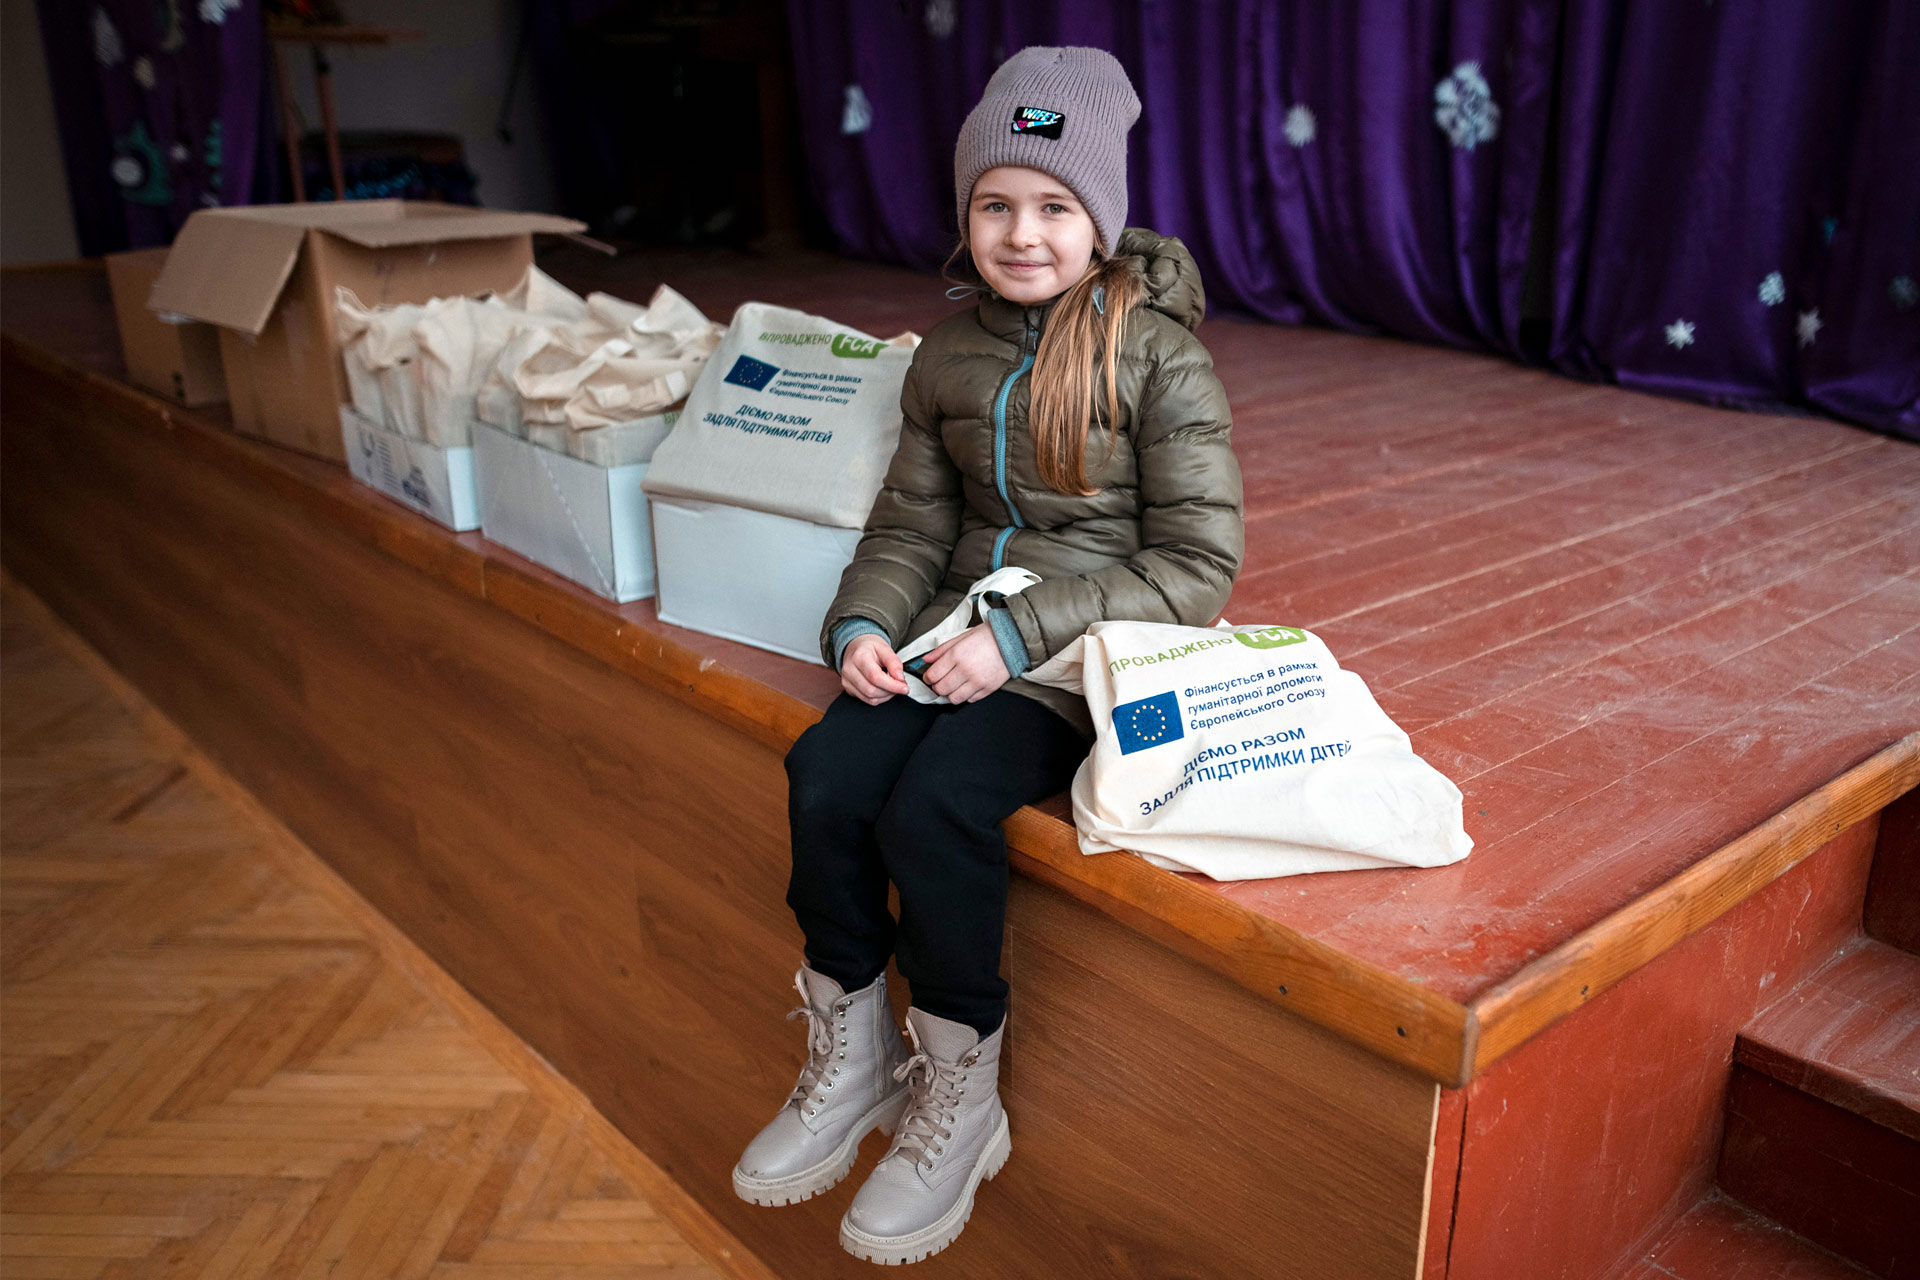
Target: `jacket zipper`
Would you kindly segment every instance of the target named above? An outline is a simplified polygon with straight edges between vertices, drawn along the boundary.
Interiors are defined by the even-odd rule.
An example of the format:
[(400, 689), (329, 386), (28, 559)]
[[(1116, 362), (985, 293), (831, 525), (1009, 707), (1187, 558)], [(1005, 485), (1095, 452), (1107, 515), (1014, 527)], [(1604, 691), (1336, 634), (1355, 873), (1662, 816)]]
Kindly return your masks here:
[(994, 449), (994, 467), (996, 488), (1012, 520), (1012, 525), (1002, 529), (996, 538), (991, 557), (991, 569), (996, 571), (1003, 567), (1005, 548), (1016, 528), (1025, 528), (1024, 522), (1007, 489), (1006, 456), (1007, 441), (1006, 414), (1007, 402), (1014, 383), (1032, 367), (1034, 360), (1033, 345), (1036, 334), (1035, 326), (1028, 320), (1021, 364), (1001, 383), (994, 409), (995, 440)]

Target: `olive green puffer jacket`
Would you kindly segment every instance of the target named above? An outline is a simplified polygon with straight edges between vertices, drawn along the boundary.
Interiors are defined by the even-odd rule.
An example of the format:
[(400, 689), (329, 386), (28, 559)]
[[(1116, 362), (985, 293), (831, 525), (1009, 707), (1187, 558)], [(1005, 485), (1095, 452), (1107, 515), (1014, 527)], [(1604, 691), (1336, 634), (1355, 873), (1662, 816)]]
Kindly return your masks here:
[[(1029, 371), (1052, 302), (1025, 307), (991, 294), (935, 327), (917, 350), (903, 388), (903, 424), (899, 446), (822, 629), (822, 656), (834, 662), (834, 628), (854, 618), (876, 623), (896, 650), (944, 619), (975, 581), (1001, 566), (1020, 566), (1044, 579), (1004, 603), (1031, 666), (1040, 665), (1101, 619), (1127, 619), (1207, 626), (1222, 610), (1241, 563), (1244, 545), (1241, 474), (1230, 444), (1229, 406), (1206, 349), (1191, 332), (1204, 316), (1204, 297), (1195, 264), (1179, 240), (1130, 227), (1117, 246), (1144, 276), (1143, 302), (1128, 319), (1118, 366), (1120, 414), (1113, 448), (1104, 429), (1090, 430), (1085, 460), (1091, 496), (1063, 495), (1040, 480), (1028, 421)], [(1006, 687), (1048, 705), (1092, 736), (1083, 697), (1015, 678)], [(1104, 378), (1096, 380), (1096, 404), (1105, 403)]]

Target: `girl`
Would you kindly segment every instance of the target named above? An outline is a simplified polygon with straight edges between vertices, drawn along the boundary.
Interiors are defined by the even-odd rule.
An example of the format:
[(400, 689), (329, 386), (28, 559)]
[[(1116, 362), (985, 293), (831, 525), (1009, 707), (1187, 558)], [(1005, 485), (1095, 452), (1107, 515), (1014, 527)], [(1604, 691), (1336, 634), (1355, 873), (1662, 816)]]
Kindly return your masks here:
[[(1009, 873), (1001, 819), (1068, 786), (1093, 736), (1084, 699), (1019, 678), (1103, 618), (1207, 625), (1223, 607), (1242, 557), (1241, 479), (1229, 441), (1228, 403), (1193, 329), (1205, 308), (1194, 264), (1179, 242), (1125, 226), (1125, 140), (1140, 104), (1119, 62), (1099, 49), (1034, 47), (1004, 63), (962, 129), (954, 159), (961, 244), (980, 280), (978, 305), (939, 324), (919, 347), (903, 388), (903, 426), (897, 452), (822, 630), (823, 654), (840, 670), (844, 692), (788, 754), (793, 864), (788, 900), (805, 934), (805, 962), (796, 977), (809, 1030), (809, 1059), (780, 1114), (750, 1143), (733, 1174), (738, 1194), (762, 1205), (796, 1202), (834, 1185), (850, 1171), (860, 1139), (877, 1126), (895, 1138), (842, 1220), (842, 1246), (877, 1263), (913, 1262), (951, 1244), (966, 1222), (978, 1182), (995, 1174), (1010, 1154), (1009, 1125), (995, 1088), (1008, 989), (999, 972)], [(943, 620), (977, 578), (1014, 564), (1043, 579), (1015, 596), (985, 596), (984, 621), (929, 652), (918, 672), (945, 704), (911, 701), (897, 649)], [(883, 969), (893, 956), (911, 989), (909, 1057), (888, 1006)], [(887, 909), (889, 879), (899, 890), (899, 921)]]

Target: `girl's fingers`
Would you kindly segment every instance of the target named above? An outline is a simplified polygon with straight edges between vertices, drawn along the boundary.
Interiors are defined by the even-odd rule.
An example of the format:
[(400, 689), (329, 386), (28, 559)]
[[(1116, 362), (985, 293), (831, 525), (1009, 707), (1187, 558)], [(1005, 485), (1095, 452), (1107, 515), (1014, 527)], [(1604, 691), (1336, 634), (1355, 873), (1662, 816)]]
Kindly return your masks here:
[(870, 705), (875, 705), (884, 700), (886, 695), (875, 688), (864, 672), (859, 669), (859, 663), (850, 664), (843, 674), (843, 685), (849, 693)]
[(956, 672), (946, 681), (946, 688), (936, 688), (936, 691), (947, 697), (950, 702), (958, 704), (970, 700), (966, 695), (972, 689), (976, 687), (975, 682), (964, 673)]

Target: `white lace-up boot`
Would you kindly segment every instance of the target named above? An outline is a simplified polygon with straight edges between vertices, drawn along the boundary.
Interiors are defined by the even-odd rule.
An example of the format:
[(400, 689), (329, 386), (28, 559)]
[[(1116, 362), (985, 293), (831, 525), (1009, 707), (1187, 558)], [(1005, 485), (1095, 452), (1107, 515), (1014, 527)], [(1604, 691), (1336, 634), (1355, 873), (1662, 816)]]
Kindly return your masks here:
[(1008, 1119), (997, 1093), (997, 1076), (1004, 1024), (983, 1041), (971, 1027), (912, 1008), (906, 1018), (916, 1054), (894, 1071), (911, 1086), (911, 1102), (888, 1151), (855, 1197), (841, 1224), (841, 1244), (852, 1254), (886, 1266), (915, 1262), (943, 1249), (960, 1235), (970, 1215), (977, 1184), (996, 1175), (1011, 1153)]
[(833, 980), (803, 965), (794, 978), (803, 1003), (787, 1016), (805, 1018), (808, 1026), (808, 1060), (781, 1111), (749, 1144), (732, 1173), (735, 1190), (742, 1199), (766, 1206), (800, 1202), (835, 1185), (851, 1170), (860, 1141), (876, 1127), (892, 1134), (909, 1099), (909, 1089), (897, 1083), (899, 1067), (908, 1055), (887, 1000), (884, 974), (864, 989), (848, 994)]

